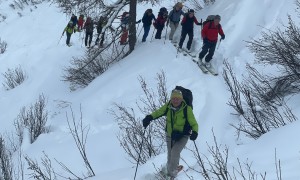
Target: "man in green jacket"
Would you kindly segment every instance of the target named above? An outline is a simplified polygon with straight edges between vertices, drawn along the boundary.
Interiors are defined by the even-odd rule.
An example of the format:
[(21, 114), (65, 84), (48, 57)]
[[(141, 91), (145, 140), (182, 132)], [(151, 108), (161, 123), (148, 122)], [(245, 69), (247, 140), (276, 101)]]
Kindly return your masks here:
[(72, 36), (73, 32), (75, 33), (77, 29), (76, 26), (77, 25), (74, 25), (72, 21), (70, 21), (64, 30), (62, 34), (63, 36), (65, 31), (67, 36), (66, 43), (69, 47), (71, 45), (70, 42), (71, 34)]
[[(187, 105), (183, 98), (182, 92), (180, 90), (174, 89), (171, 94), (171, 100), (160, 108), (152, 113), (151, 115), (147, 115), (143, 120), (143, 125), (145, 129), (148, 126), (152, 120), (156, 119), (162, 116), (166, 116), (166, 139), (168, 152), (167, 163), (167, 175), (171, 177), (171, 180), (175, 178), (178, 172), (178, 167), (180, 158), (180, 154), (183, 149), (187, 143), (189, 137), (193, 141), (198, 137), (198, 124), (195, 118), (191, 107)], [(186, 115), (184, 114), (186, 110)]]

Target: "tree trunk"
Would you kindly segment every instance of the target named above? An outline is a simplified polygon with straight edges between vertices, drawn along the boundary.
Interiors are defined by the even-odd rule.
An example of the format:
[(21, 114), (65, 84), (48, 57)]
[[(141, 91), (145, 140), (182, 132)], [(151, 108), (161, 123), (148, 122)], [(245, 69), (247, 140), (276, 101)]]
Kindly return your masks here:
[(130, 20), (129, 25), (129, 53), (131, 53), (134, 49), (137, 37), (136, 39), (136, 14), (137, 0), (130, 0), (130, 5), (129, 3), (130, 8), (129, 13)]

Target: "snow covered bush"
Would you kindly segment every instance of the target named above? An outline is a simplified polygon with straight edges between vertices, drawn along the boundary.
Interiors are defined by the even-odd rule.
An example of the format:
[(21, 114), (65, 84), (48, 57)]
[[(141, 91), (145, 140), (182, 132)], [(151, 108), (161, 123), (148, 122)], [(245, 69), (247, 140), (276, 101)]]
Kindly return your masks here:
[(27, 76), (24, 70), (20, 66), (14, 69), (9, 69), (3, 74), (5, 81), (6, 82), (2, 83), (5, 89), (8, 90), (12, 89), (21, 84), (22, 84), (27, 77)]
[[(242, 132), (255, 139), (259, 138), (263, 134), (275, 128), (278, 128), (292, 122), (297, 120), (291, 110), (286, 103), (286, 99), (292, 95), (300, 93), (300, 29), (295, 23), (289, 15), (288, 18), (288, 24), (284, 30), (277, 29), (273, 30), (267, 30), (262, 33), (262, 37), (256, 40), (248, 41), (248, 46), (253, 53), (255, 54), (258, 64), (268, 65), (274, 69), (275, 74), (267, 74), (260, 72), (250, 65), (247, 65), (247, 69), (249, 77), (244, 79), (243, 82), (238, 82), (229, 64), (225, 60), (225, 69), (223, 75), (226, 83), (232, 95), (229, 105), (232, 106), (239, 116), (240, 121), (238, 125), (232, 125), (240, 132)], [(299, 9), (300, 5), (299, 0), (296, 3)]]
[[(140, 163), (144, 163), (151, 157), (159, 154), (165, 151), (164, 147), (165, 139), (165, 118), (163, 117), (154, 121), (152, 121), (151, 125), (147, 127), (147, 130), (144, 130), (141, 119), (135, 116), (135, 112), (133, 108), (128, 108), (118, 104), (115, 104), (116, 108), (111, 110), (111, 112), (114, 116), (118, 124), (120, 129), (118, 137), (121, 145), (130, 158), (130, 161), (135, 164)], [(145, 115), (150, 113), (157, 109), (168, 101), (168, 95), (166, 85), (165, 73), (161, 72), (160, 74), (157, 74), (157, 78), (158, 84), (156, 93), (150, 88), (148, 86), (145, 80), (141, 76), (139, 79), (142, 89), (144, 93), (145, 97), (140, 99), (141, 104), (138, 104), (139, 110)]]
[(269, 86), (268, 82), (265, 78), (267, 77), (258, 73), (255, 69), (248, 65), (248, 70), (250, 73), (250, 77), (244, 80), (244, 82), (238, 82), (228, 62), (225, 60), (225, 67), (224, 71), (223, 76), (231, 94), (231, 98), (228, 104), (235, 110), (238, 116), (239, 121), (238, 125), (232, 124), (232, 126), (238, 131), (238, 135), (241, 132), (252, 138), (257, 139), (257, 138), (275, 128), (278, 128), (297, 120), (297, 119), (293, 114), (290, 108), (285, 103), (284, 99), (273, 99), (273, 101), (266, 100), (266, 94), (271, 86)]
[(38, 137), (40, 135), (48, 132), (48, 127), (47, 129), (46, 125), (48, 118), (48, 113), (46, 109), (46, 99), (44, 95), (40, 95), (38, 100), (36, 101), (34, 105), (30, 105), (29, 108), (23, 107), (20, 112), (16, 120), (15, 121), (15, 127), (19, 138), (20, 144), (22, 144), (24, 135), (24, 127), (28, 131), (30, 140), (29, 138), (30, 143), (33, 143)]
[(1, 40), (1, 37), (0, 39), (0, 54), (3, 54), (6, 50), (7, 46), (7, 42)]

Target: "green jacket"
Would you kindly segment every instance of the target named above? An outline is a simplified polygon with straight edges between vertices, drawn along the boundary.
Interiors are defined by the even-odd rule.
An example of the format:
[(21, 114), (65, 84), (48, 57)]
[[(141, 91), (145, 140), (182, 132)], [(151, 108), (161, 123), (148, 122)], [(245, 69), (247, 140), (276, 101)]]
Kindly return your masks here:
[[(185, 101), (183, 101), (181, 107), (178, 111), (174, 112), (175, 111), (171, 109), (171, 103), (167, 103), (157, 110), (152, 113), (151, 116), (154, 118), (152, 119), (156, 119), (162, 116), (167, 116), (166, 123), (166, 127), (167, 135), (170, 137), (173, 131), (177, 131), (187, 134), (187, 132), (184, 132), (184, 126), (186, 121), (184, 115), (184, 109), (187, 105), (187, 118), (192, 130), (198, 133), (198, 124), (194, 116), (192, 108), (185, 103)], [(171, 117), (173, 117), (173, 125), (172, 127), (172, 122)], [(168, 108), (169, 108), (166, 115), (165, 113), (167, 109)]]
[(64, 30), (64, 33), (66, 30), (67, 33), (72, 34), (74, 31), (75, 33), (77, 29), (76, 26), (72, 27), (71, 28), (68, 24)]

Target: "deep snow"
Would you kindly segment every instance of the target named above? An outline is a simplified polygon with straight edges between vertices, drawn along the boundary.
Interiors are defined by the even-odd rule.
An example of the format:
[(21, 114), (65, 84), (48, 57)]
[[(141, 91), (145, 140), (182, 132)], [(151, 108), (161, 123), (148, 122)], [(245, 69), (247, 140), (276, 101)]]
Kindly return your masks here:
[[(49, 118), (48, 123), (52, 131), (42, 135), (32, 144), (22, 144), (23, 153), (38, 160), (42, 155), (43, 150), (51, 158), (55, 158), (62, 162), (79, 174), (85, 171), (84, 166), (67, 127), (66, 112), (70, 118), (70, 109), (66, 105), (71, 104), (77, 120), (80, 116), (80, 104), (82, 109), (84, 123), (91, 127), (87, 143), (87, 151), (93, 168), (97, 176), (90, 179), (121, 180), (133, 179), (135, 166), (129, 162), (116, 137), (118, 130), (117, 124), (108, 110), (112, 108), (114, 102), (138, 109), (135, 103), (143, 94), (138, 81), (139, 76), (144, 76), (150, 87), (156, 87), (155, 76), (162, 70), (166, 73), (168, 90), (172, 90), (177, 85), (182, 85), (192, 90), (194, 95), (194, 113), (199, 125), (199, 137), (196, 141), (201, 153), (208, 155), (206, 142), (212, 144), (212, 127), (217, 138), (218, 142), (229, 147), (230, 157), (230, 165), (236, 165), (236, 158), (253, 162), (253, 168), (258, 172), (267, 172), (268, 179), (276, 179), (274, 153), (276, 148), (278, 157), (281, 161), (283, 178), (291, 180), (300, 179), (300, 146), (298, 142), (300, 123), (296, 122), (281, 128), (272, 131), (255, 140), (243, 137), (237, 140), (235, 132), (229, 123), (237, 123), (237, 118), (229, 114), (234, 111), (227, 105), (230, 95), (222, 77), (222, 64), (225, 57), (232, 65), (239, 79), (245, 71), (245, 63), (254, 63), (254, 57), (246, 47), (245, 39), (258, 38), (263, 28), (275, 28), (287, 20), (287, 13), (295, 15), (293, 2), (288, 0), (277, 1), (267, 0), (242, 0), (238, 1), (226, 0), (218, 0), (215, 4), (195, 14), (198, 19), (204, 19), (207, 15), (219, 13), (222, 17), (222, 24), (226, 37), (215, 54), (213, 64), (218, 67), (219, 76), (215, 77), (203, 74), (189, 58), (181, 55), (176, 59), (176, 49), (167, 40), (164, 45), (164, 39), (150, 41), (153, 27), (150, 32), (146, 43), (141, 44), (141, 35), (134, 52), (96, 79), (86, 88), (71, 92), (68, 84), (62, 81), (63, 69), (68, 66), (72, 57), (82, 55), (85, 49), (82, 45), (82, 34), (78, 33), (72, 35), (71, 41), (74, 45), (70, 48), (65, 45), (65, 36), (59, 41), (60, 36), (69, 18), (58, 10), (54, 5), (44, 4), (38, 5), (36, 9), (32, 7), (32, 13), (29, 8), (20, 12), (24, 15), (20, 17), (9, 7), (9, 1), (1, 1), (0, 12), (6, 15), (7, 19), (0, 23), (0, 38), (8, 43), (7, 51), (0, 55), (0, 72), (3, 73), (8, 69), (21, 65), (29, 77), (23, 84), (9, 91), (0, 90), (0, 133), (10, 132), (14, 130), (13, 123), (19, 112), (21, 107), (34, 103), (40, 94), (44, 94), (48, 101)], [(152, 162), (158, 167), (166, 162), (166, 154), (161, 154), (140, 167), (138, 173), (138, 179), (144, 179), (155, 171)], [(200, 50), (201, 45), (200, 28), (196, 26), (194, 32), (193, 49)], [(300, 118), (299, 96), (293, 96), (289, 102), (295, 114)], [(195, 161), (188, 151), (184, 150), (182, 156), (190, 163), (195, 165)], [(141, 5), (138, 9), (138, 18), (142, 18), (142, 12), (151, 5)], [(183, 173), (177, 179), (188, 179)], [(202, 179), (198, 174), (192, 174), (197, 179)], [(164, 2), (163, 6), (170, 7), (170, 3)], [(159, 7), (153, 7), (155, 15)], [(54, 167), (59, 171), (60, 167), (54, 163)], [(145, 115), (136, 113), (142, 119)], [(0, 75), (0, 83), (4, 80)], [(187, 146), (192, 147), (192, 141)]]

